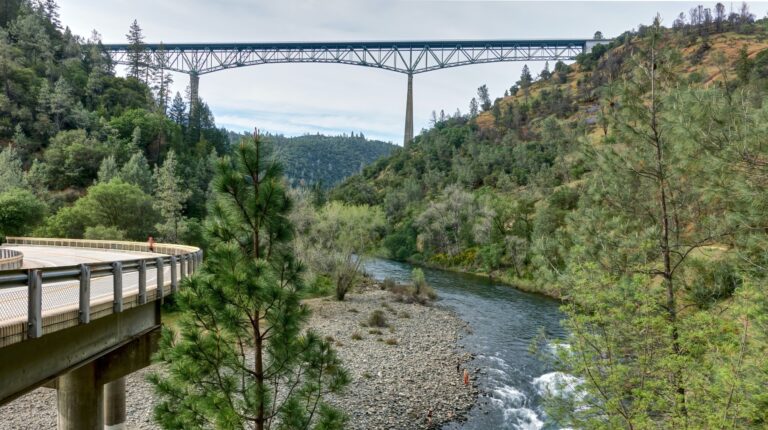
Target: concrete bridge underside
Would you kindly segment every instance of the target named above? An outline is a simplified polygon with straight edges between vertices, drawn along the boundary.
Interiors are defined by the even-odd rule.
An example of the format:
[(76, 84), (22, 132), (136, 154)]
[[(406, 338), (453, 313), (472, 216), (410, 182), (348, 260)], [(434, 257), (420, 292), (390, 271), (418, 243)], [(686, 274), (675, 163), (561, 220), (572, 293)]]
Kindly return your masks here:
[(125, 422), (125, 376), (149, 365), (160, 335), (160, 302), (156, 301), (125, 311), (97, 319), (88, 324), (80, 325), (58, 332), (53, 336), (46, 336), (10, 345), (0, 349), (0, 381), (5, 381), (0, 389), (1, 403), (5, 403), (43, 385), (57, 390), (58, 430), (93, 429), (121, 429)]
[(161, 330), (161, 308), (164, 298), (178, 290), (181, 280), (193, 273), (202, 262), (202, 253), (198, 248), (156, 243), (151, 250), (145, 243), (9, 237), (2, 250), (11, 250), (24, 256), (21, 268), (0, 270), (0, 406), (40, 387), (55, 389), (57, 393), (57, 429), (62, 430), (115, 430), (125, 428), (125, 376), (150, 364), (152, 355), (156, 350)]
[(215, 43), (147, 44), (140, 46), (145, 55), (137, 55), (136, 48), (126, 44), (104, 44), (104, 49), (116, 64), (133, 66), (138, 61), (149, 68), (179, 72), (190, 75), (190, 95), (194, 110), (198, 99), (200, 75), (233, 68), (267, 64), (288, 63), (317, 63), (344, 64), (376, 68), (406, 74), (408, 78), (404, 140), (404, 145), (413, 140), (413, 75), (447, 68), (486, 63), (516, 61), (571, 61), (597, 44), (610, 42), (606, 40), (578, 39), (544, 40), (494, 40), (327, 42), (232, 43)]

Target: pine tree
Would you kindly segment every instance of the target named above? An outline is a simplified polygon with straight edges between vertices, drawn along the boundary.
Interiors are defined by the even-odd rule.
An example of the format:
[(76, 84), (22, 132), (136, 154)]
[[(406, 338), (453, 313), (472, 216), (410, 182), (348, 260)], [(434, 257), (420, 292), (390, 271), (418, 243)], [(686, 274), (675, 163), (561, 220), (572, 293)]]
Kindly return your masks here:
[[(745, 148), (744, 142), (729, 142), (730, 137), (743, 133), (728, 123), (722, 131), (713, 129), (712, 117), (724, 121), (730, 117), (704, 103), (708, 98), (682, 92), (676, 70), (681, 55), (669, 49), (657, 18), (632, 60), (633, 73), (619, 85), (616, 97), (606, 101), (618, 105), (606, 144), (588, 151), (596, 169), (568, 225), (574, 246), (569, 250), (567, 270), (557, 275), (570, 303), (566, 306), (570, 348), (558, 355), (566, 371), (580, 378), (565, 382), (575, 396), (549, 409), (564, 427), (599, 429), (628, 428), (749, 428), (750, 415), (760, 401), (756, 395), (767, 376), (753, 367), (757, 356), (763, 356), (754, 329), (749, 327), (759, 310), (743, 298), (758, 292), (732, 270), (726, 259), (695, 256), (699, 250), (731, 241), (733, 226), (722, 213), (727, 199), (711, 193), (741, 168), (718, 166), (725, 153), (707, 154), (708, 150), (729, 152), (732, 147)], [(729, 100), (719, 92), (710, 98), (722, 104)], [(732, 295), (720, 308), (708, 309)], [(733, 189), (722, 195), (737, 196)]]
[(50, 112), (53, 118), (54, 125), (57, 131), (62, 129), (69, 118), (70, 114), (75, 108), (75, 100), (72, 93), (72, 89), (68, 82), (62, 77), (58, 79), (55, 85), (49, 101), (50, 105)]
[(21, 160), (16, 150), (12, 145), (4, 149), (0, 149), (0, 194), (15, 188), (24, 188), (26, 184)]
[(103, 159), (100, 165), (99, 170), (97, 176), (97, 182), (102, 183), (106, 183), (119, 176), (119, 171), (117, 163), (114, 155), (109, 155)]
[(484, 112), (490, 110), (492, 104), (490, 98), (488, 89), (486, 85), (484, 84), (477, 89), (477, 94), (480, 102), (480, 106)]
[(147, 160), (142, 151), (136, 151), (128, 160), (119, 171), (119, 176), (124, 182), (138, 186), (147, 194), (151, 193), (153, 180), (151, 171)]
[(739, 51), (737, 59), (735, 63), (736, 72), (739, 79), (745, 84), (749, 82), (751, 73), (754, 66), (754, 61), (749, 58), (748, 50), (746, 45), (742, 45)]
[(169, 118), (179, 125), (184, 126), (187, 121), (186, 111), (187, 107), (180, 93), (177, 91), (175, 96), (168, 112)]
[(178, 243), (185, 230), (185, 219), (183, 215), (184, 206), (191, 193), (178, 175), (178, 165), (174, 151), (170, 150), (167, 155), (164, 163), (155, 169), (154, 180), (156, 184), (154, 205), (163, 221), (155, 227), (163, 240), (170, 243)]
[(154, 54), (156, 61), (152, 70), (153, 89), (155, 92), (158, 106), (161, 112), (165, 114), (167, 111), (170, 98), (170, 87), (173, 82), (173, 78), (171, 74), (167, 72), (167, 55), (162, 41), (159, 48)]
[(299, 302), (303, 286), (300, 269), (292, 253), (291, 242), (293, 229), (288, 219), (291, 203), (284, 185), (280, 166), (268, 160), (258, 136), (254, 136), (253, 142), (242, 142), (234, 151), (234, 159), (224, 159), (219, 163), (215, 180), (215, 195), (207, 230), (211, 245), (201, 272), (185, 283), (178, 296), (180, 335), (166, 329), (160, 343), (159, 359), (165, 363), (165, 373), (151, 376), (161, 399), (155, 410), (158, 421), (164, 428), (251, 428), (258, 430), (273, 428), (290, 428), (341, 429), (345, 420), (342, 414), (325, 403), (322, 395), (339, 391), (349, 380), (330, 344), (312, 332), (304, 329), (309, 310)]
[(127, 57), (128, 55), (129, 66), (128, 75), (141, 81), (145, 81), (146, 69), (146, 58), (144, 39), (141, 28), (138, 24), (137, 20), (134, 20), (130, 27), (129, 32), (126, 36), (129, 44)]
[(471, 118), (475, 118), (478, 114), (478, 108), (479, 110), (477, 99), (473, 97), (470, 101), (469, 108), (470, 119)]
[(546, 63), (545, 61), (545, 66), (544, 68), (540, 74), (540, 78), (544, 80), (549, 80), (551, 76), (551, 73), (549, 69), (549, 65), (548, 60)]
[(531, 76), (530, 70), (527, 65), (524, 65), (521, 74), (520, 78), (517, 84), (524, 92), (525, 100), (527, 104), (530, 93), (530, 87), (533, 81), (532, 74)]
[(58, 11), (59, 7), (55, 0), (44, 0), (40, 5), (41, 11), (47, 20), (57, 29), (61, 30), (61, 25), (60, 16)]

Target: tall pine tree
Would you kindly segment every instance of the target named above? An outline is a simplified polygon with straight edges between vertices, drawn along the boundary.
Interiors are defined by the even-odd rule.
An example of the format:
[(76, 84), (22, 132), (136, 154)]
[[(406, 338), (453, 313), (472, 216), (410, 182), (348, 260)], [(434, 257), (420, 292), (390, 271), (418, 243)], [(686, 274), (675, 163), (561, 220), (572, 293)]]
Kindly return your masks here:
[(137, 20), (134, 20), (130, 27), (129, 32), (126, 36), (129, 44), (128, 51), (128, 56), (129, 66), (128, 75), (141, 81), (145, 81), (147, 67), (146, 65), (144, 37)]
[(299, 294), (303, 287), (300, 268), (295, 260), (291, 246), (293, 229), (287, 217), (291, 207), (280, 166), (271, 161), (256, 134), (252, 142), (244, 141), (236, 148), (232, 159), (226, 158), (219, 163), (214, 183), (215, 195), (207, 230), (211, 245), (201, 272), (186, 282), (177, 299), (181, 313), (179, 335), (166, 330), (161, 341), (159, 357), (166, 365), (167, 373), (151, 377), (162, 399), (155, 410), (158, 421), (164, 428), (252, 428), (259, 430), (278, 427), (289, 429), (342, 429), (345, 417), (322, 400), (325, 394), (339, 391), (349, 380), (330, 344), (304, 328), (309, 310), (300, 303)]

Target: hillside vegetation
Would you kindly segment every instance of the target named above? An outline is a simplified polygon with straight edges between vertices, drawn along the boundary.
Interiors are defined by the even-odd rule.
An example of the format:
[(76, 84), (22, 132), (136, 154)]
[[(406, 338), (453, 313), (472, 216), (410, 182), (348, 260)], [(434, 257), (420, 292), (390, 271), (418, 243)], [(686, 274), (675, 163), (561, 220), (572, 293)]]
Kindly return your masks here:
[(580, 380), (569, 398), (550, 399), (550, 413), (568, 428), (763, 428), (767, 425), (766, 304), (768, 157), (765, 134), (768, 106), (763, 103), (768, 86), (768, 19), (755, 20), (747, 5), (728, 16), (722, 3), (713, 9), (699, 7), (677, 18), (669, 29), (655, 23), (627, 33), (580, 56), (575, 64), (547, 65), (535, 80), (527, 66), (519, 80), (493, 103), (485, 86), (480, 87), (467, 115), (437, 118), (434, 125), (402, 149), (364, 169), (331, 192), (331, 198), (351, 204), (380, 206), (390, 227), (381, 245), (388, 257), (490, 275), (521, 287), (565, 298), (570, 348), (562, 350), (557, 365)]
[[(264, 138), (265, 142), (277, 159), (283, 166), (285, 175), (293, 187), (310, 187), (329, 188), (339, 183), (346, 178), (361, 171), (363, 167), (391, 153), (397, 146), (391, 143), (367, 139), (362, 133), (358, 135), (351, 133), (350, 135), (328, 136), (318, 134), (289, 137), (267, 134)], [(230, 140), (234, 143), (243, 138), (242, 134), (230, 133)]]
[(0, 9), (0, 202), (0, 236), (30, 234), (70, 237), (145, 239), (151, 234), (168, 241), (200, 242), (200, 220), (205, 216), (208, 185), (212, 176), (212, 159), (230, 150), (226, 132), (216, 128), (212, 114), (204, 102), (186, 100), (178, 93), (172, 98), (169, 89), (171, 75), (147, 68), (144, 58), (143, 35), (136, 21), (128, 30), (127, 37), (132, 50), (128, 77), (117, 77), (110, 58), (102, 49), (99, 35), (95, 32), (86, 40), (63, 28), (58, 16), (58, 7), (54, 1), (37, 2), (9, 0)]

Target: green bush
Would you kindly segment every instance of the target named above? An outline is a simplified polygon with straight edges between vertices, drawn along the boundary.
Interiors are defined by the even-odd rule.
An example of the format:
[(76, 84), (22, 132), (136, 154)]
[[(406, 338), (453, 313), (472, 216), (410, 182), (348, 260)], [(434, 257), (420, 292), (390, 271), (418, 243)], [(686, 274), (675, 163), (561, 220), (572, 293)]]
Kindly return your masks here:
[[(325, 275), (317, 275), (309, 284), (308, 288), (304, 292), (304, 297), (322, 297), (329, 296), (333, 294), (335, 290), (334, 282), (329, 276)], [(349, 310), (352, 312), (356, 312), (356, 310)]]
[(369, 317), (367, 323), (368, 326), (373, 327), (387, 327), (387, 321), (386, 316), (382, 310), (377, 310), (372, 311)]
[(38, 224), (42, 221), (47, 211), (47, 207), (29, 191), (18, 189), (13, 189), (0, 194), (0, 236), (20, 236), (28, 233)]
[(97, 226), (87, 227), (83, 235), (84, 239), (95, 240), (121, 240), (125, 239), (125, 232), (113, 226), (107, 227), (99, 225), (101, 226)]
[(696, 304), (699, 308), (704, 309), (708, 308), (717, 302), (724, 299), (731, 297), (735, 291), (742, 283), (742, 279), (739, 275), (736, 267), (731, 262), (725, 261), (713, 261), (691, 260), (691, 268), (693, 273), (692, 280), (688, 285), (687, 289), (690, 300)]

